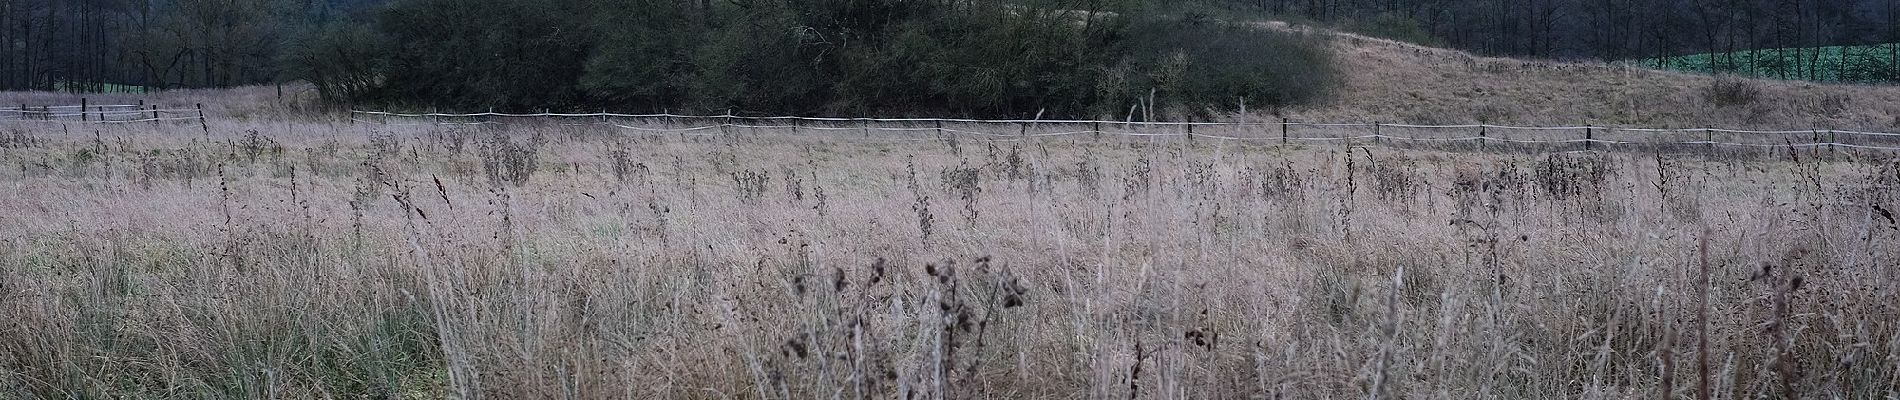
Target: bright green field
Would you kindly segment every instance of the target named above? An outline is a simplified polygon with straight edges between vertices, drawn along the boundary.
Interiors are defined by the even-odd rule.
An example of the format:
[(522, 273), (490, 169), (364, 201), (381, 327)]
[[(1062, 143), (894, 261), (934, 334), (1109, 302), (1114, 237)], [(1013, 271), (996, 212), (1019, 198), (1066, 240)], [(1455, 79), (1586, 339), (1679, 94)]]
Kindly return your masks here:
[(1633, 60), (1633, 62), (1646, 67), (1677, 71), (1704, 73), (1730, 73), (1743, 76), (1781, 79), (1860, 83), (1889, 83), (1900, 81), (1900, 71), (1896, 71), (1893, 64), (1896, 44), (1770, 49), (1729, 53), (1715, 53)]

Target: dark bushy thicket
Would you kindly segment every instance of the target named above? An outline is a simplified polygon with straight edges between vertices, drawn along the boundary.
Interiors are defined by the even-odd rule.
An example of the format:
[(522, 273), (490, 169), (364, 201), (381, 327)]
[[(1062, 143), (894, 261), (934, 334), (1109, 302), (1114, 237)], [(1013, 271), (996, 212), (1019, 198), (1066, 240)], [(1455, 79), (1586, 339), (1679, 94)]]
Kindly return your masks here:
[[(1116, 115), (1151, 97), (1162, 115), (1200, 115), (1241, 106), (1259, 108), (1307, 102), (1321, 97), (1337, 78), (1323, 42), (1309, 37), (1157, 11), (1137, 3), (1109, 7), (1049, 0), (1040, 2), (857, 0), (555, 0), (532, 2), (501, 0), (401, 0), (378, 11), (363, 27), (331, 29), (305, 40), (294, 60), (295, 70), (332, 99), (390, 105), (474, 109), (585, 109), (853, 115), (951, 115), (997, 117), (1096, 117)], [(352, 57), (328, 57), (345, 51), (371, 54)]]
[(1170, 97), (1156, 100), (1157, 105), (1169, 108), (1169, 100), (1192, 109), (1172, 111), (1198, 114), (1210, 109), (1236, 108), (1243, 101), (1251, 107), (1305, 103), (1318, 99), (1335, 83), (1336, 75), (1327, 50), (1319, 40), (1299, 34), (1263, 30), (1251, 27), (1221, 24), (1195, 18), (1150, 19), (1137, 20), (1128, 27), (1127, 49), (1123, 53), (1124, 91), (1141, 92), (1151, 88)]

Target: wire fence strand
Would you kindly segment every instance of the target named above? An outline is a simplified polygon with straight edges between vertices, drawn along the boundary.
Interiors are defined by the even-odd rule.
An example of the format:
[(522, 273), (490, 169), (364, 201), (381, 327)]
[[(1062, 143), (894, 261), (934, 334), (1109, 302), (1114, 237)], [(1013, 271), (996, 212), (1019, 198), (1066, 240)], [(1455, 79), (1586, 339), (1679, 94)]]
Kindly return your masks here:
[[(1154, 138), (1179, 137), (1242, 141), (1319, 142), (1355, 141), (1540, 145), (1621, 146), (1683, 146), (1769, 148), (1837, 148), (1892, 151), (1900, 150), (1900, 133), (1823, 129), (1799, 130), (1753, 130), (1714, 128), (1665, 128), (1590, 126), (1527, 126), (1484, 124), (1404, 124), (1279, 121), (1255, 122), (1140, 122), (1136, 121), (927, 118), (868, 118), (768, 116), (600, 113), (410, 113), (352, 110), (354, 122), (394, 125), (441, 125), (504, 124), (504, 120), (598, 118), (592, 125), (607, 125), (630, 131), (674, 133), (729, 129), (877, 133), (930, 133), (981, 137), (990, 140), (1013, 140), (1088, 135)], [(1249, 136), (1220, 131), (1210, 132), (1208, 128), (1262, 128), (1277, 127), (1281, 135)], [(1387, 134), (1385, 128), (1405, 130), (1412, 133), (1457, 132), (1448, 136)], [(1331, 135), (1291, 134), (1294, 129), (1344, 131)], [(984, 126), (1007, 126), (1016, 132), (998, 131)], [(1752, 142), (1740, 139), (1778, 140), (1783, 143)], [(905, 141), (926, 141), (932, 138), (896, 138)], [(1088, 130), (1060, 129), (1087, 125)], [(1806, 139), (1795, 142), (1789, 135), (1798, 135)], [(1269, 133), (1265, 128), (1254, 132)]]

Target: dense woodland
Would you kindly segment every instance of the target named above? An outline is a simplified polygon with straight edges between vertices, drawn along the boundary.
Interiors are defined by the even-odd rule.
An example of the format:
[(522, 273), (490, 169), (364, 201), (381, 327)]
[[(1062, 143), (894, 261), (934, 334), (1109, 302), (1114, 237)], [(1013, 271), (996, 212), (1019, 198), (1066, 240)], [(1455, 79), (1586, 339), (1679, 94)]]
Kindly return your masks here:
[(230, 86), (288, 80), (276, 58), (284, 49), (316, 27), (356, 14), (382, 0), (0, 0), (0, 90), (60, 90), (86, 92)]
[(285, 53), (292, 75), (313, 83), (325, 97), (405, 108), (616, 110), (848, 115), (946, 115), (1006, 117), (1151, 116), (1196, 117), (1220, 109), (1294, 104), (1318, 98), (1338, 79), (1323, 44), (1305, 34), (1272, 31), (1140, 2), (1109, 3), (1056, 0), (1033, 2), (812, 0), (806, 1), (732, 0), (687, 2), (646, 0), (407, 0), (389, 4), (353, 24), (333, 24)]
[[(310, 81), (332, 100), (440, 107), (516, 109), (538, 107), (856, 113), (945, 113), (971, 115), (1124, 115), (1145, 103), (1180, 110), (1287, 105), (1322, 97), (1330, 78), (1323, 47), (1295, 34), (1265, 33), (1234, 21), (1290, 19), (1489, 54), (1564, 59), (1632, 60), (1714, 52), (1712, 70), (1760, 70), (1759, 60), (1775, 60), (1768, 75), (1793, 79), (1816, 76), (1823, 52), (1740, 56), (1752, 50), (1900, 42), (1900, 0), (1023, 0), (1017, 1), (776, 0), (0, 0), (0, 90), (128, 91)], [(1876, 63), (1876, 75), (1900, 76), (1900, 48), (1886, 46), (1888, 54), (1856, 55)]]

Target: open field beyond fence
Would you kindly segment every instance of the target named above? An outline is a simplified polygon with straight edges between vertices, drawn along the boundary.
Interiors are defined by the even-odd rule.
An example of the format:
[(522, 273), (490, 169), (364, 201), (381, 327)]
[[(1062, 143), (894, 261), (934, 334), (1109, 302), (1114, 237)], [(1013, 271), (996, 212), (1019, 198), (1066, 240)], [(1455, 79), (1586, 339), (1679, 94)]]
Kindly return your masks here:
[[(1694, 398), (1888, 398), (1900, 391), (1900, 166), (1887, 151), (1826, 158), (1815, 147), (1683, 153), (1663, 148), (1538, 154), (1376, 146), (1405, 135), (1381, 125), (1380, 139), (1281, 144), (1275, 126), (1231, 132), (1195, 125), (1131, 127), (1156, 136), (1029, 135), (1077, 130), (1039, 124), (990, 139), (936, 134), (936, 121), (909, 134), (849, 129), (852, 121), (800, 126), (838, 128), (795, 135), (747, 135), (729, 122), (698, 135), (675, 126), (577, 123), (455, 125), (213, 120), (206, 124), (0, 125), (0, 321), (0, 397), (761, 398)], [(1206, 140), (1245, 133), (1263, 140)]]

